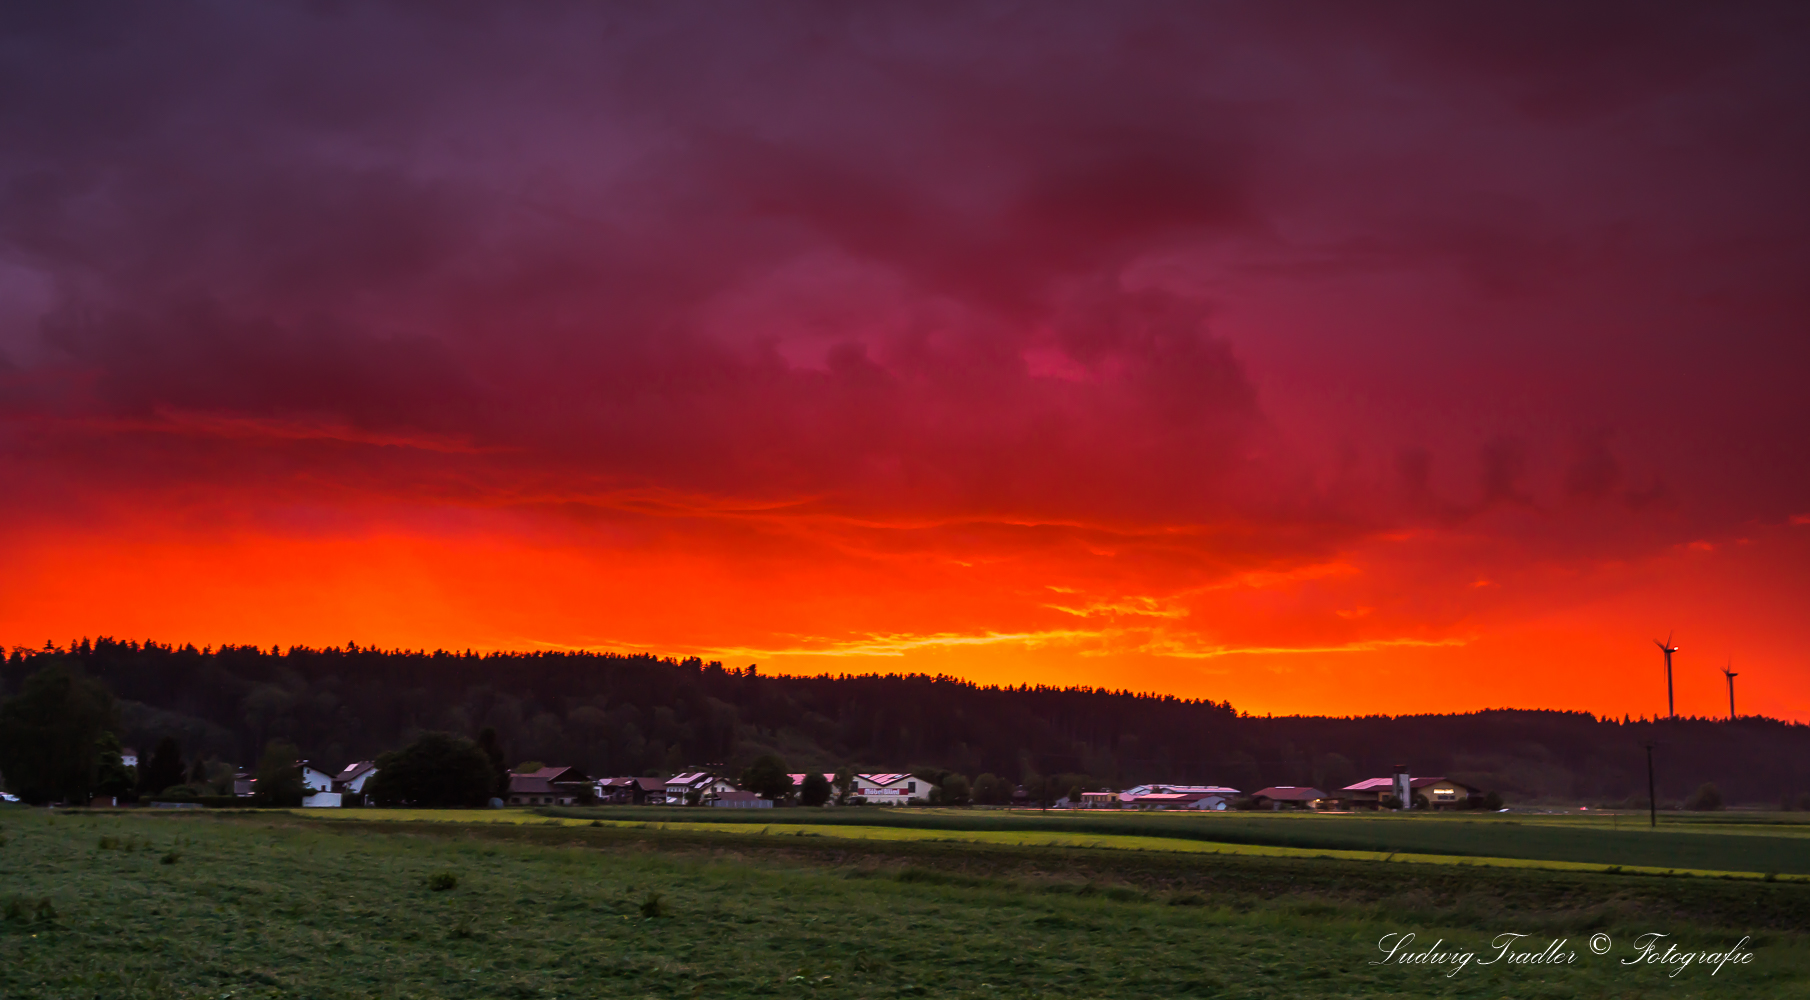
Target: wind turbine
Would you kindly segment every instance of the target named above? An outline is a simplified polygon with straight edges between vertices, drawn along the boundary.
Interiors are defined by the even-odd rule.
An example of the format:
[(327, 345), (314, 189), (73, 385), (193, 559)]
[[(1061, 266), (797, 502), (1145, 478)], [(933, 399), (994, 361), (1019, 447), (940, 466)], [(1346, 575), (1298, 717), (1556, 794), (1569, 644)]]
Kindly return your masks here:
[(1727, 666), (1722, 671), (1726, 677), (1728, 686), (1729, 698), (1729, 715), (1731, 723), (1736, 718), (1735, 709), (1733, 680), (1738, 674), (1732, 670), (1732, 658)]
[(1670, 718), (1676, 720), (1675, 703), (1673, 693), (1672, 666), (1672, 654), (1680, 648), (1672, 645), (1672, 639), (1673, 633), (1668, 633), (1668, 638), (1662, 643), (1658, 640), (1654, 640), (1664, 654), (1667, 675), (1668, 697), (1668, 711)]

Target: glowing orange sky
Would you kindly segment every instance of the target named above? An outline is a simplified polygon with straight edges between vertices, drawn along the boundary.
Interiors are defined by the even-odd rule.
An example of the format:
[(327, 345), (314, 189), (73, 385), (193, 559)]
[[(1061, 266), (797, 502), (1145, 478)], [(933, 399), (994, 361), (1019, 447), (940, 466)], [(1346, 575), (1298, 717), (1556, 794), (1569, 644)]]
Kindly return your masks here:
[(1227, 699), (1248, 712), (1344, 714), (1541, 706), (1647, 716), (1665, 710), (1658, 637), (1677, 631), (1679, 711), (1725, 713), (1722, 664), (1734, 659), (1741, 711), (1810, 720), (1810, 404), (1806, 111), (1802, 25), (1767, 14), (1464, 13), (1400, 22), (1322, 7), (1319, 20), (1160, 3), (1138, 11), (1029, 8), (995, 19), (866, 11), (829, 24), (749, 10), (707, 18), (645, 10), (607, 28), (595, 12), (447, 16), (426, 32), (411, 11), (243, 11), (217, 22), (152, 19), (106, 38), (52, 17), (10, 60), (44, 100), (0, 119), (0, 642), (31, 646), (101, 635), (173, 642), (644, 650), (792, 672), (927, 671), (1003, 683), (1087, 684)]

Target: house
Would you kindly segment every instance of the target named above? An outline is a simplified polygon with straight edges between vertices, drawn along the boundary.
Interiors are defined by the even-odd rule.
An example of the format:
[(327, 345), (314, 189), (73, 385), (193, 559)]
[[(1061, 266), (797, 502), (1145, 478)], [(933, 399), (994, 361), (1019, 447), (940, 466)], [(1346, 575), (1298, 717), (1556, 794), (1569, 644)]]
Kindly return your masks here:
[(727, 779), (705, 772), (690, 772), (667, 779), (664, 785), (665, 803), (676, 805), (703, 804), (718, 794), (735, 790), (734, 785)]
[(1225, 786), (1163, 783), (1140, 785), (1117, 794), (1122, 802), (1129, 807), (1146, 810), (1161, 810), (1184, 809), (1206, 811), (1223, 811), (1242, 795), (1240, 790)]
[(1082, 798), (1081, 807), (1089, 809), (1118, 809), (1124, 807), (1125, 803), (1121, 800), (1119, 792), (1101, 791), (1099, 792), (1082, 792)]
[(138, 767), (138, 754), (135, 748), (127, 747), (121, 749), (121, 761), (123, 765), (128, 768), (134, 768)]
[(309, 760), (297, 761), (297, 766), (301, 773), (302, 783), (307, 792), (329, 792), (333, 790), (334, 777), (338, 772), (323, 770), (314, 766)]
[(303, 808), (337, 808), (343, 806), (343, 797), (341, 793), (329, 791), (316, 791), (304, 796), (302, 803)]
[(1405, 771), (1397, 776), (1368, 779), (1343, 788), (1340, 795), (1355, 808), (1381, 809), (1383, 796), (1397, 796), (1398, 779), (1405, 778), (1411, 796), (1417, 798), (1424, 797), (1432, 809), (1456, 809), (1474, 806), (1473, 799), (1481, 799), (1481, 789), (1443, 777), (1429, 777), (1409, 778)]
[(1318, 789), (1304, 786), (1273, 786), (1253, 793), (1252, 799), (1258, 809), (1311, 809), (1326, 808), (1336, 801), (1326, 793)]
[(661, 805), (666, 803), (666, 778), (624, 776), (599, 780), (596, 784), (598, 802), (606, 804)]
[(1192, 810), (1197, 811), (1225, 811), (1237, 795), (1200, 792), (1158, 792), (1142, 795), (1130, 801), (1129, 806), (1136, 809), (1150, 811)]
[(593, 795), (595, 786), (581, 770), (571, 767), (552, 766), (526, 773), (510, 772), (507, 800), (507, 805), (571, 805), (589, 802)]
[(714, 807), (725, 808), (773, 808), (773, 802), (753, 792), (736, 790), (731, 790), (715, 793), (709, 804)]
[(254, 772), (239, 772), (234, 775), (233, 790), (233, 795), (242, 798), (250, 797), (254, 794), (256, 776)]
[(860, 803), (888, 805), (902, 805), (918, 802), (928, 802), (930, 783), (902, 773), (856, 774), (851, 793), (851, 800)]
[(343, 795), (362, 796), (367, 782), (378, 772), (373, 761), (360, 761), (349, 765), (334, 777), (332, 787), (334, 791)]

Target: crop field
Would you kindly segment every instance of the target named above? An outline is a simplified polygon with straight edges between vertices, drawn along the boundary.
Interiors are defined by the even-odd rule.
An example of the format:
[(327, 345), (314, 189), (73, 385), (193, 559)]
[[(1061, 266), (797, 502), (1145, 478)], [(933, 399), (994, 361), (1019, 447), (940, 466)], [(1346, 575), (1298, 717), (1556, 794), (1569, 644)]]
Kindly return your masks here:
[(353, 810), (335, 815), (366, 820), (419, 818), (480, 822), (540, 822), (545, 816), (576, 824), (683, 826), (703, 833), (756, 829), (772, 834), (894, 840), (948, 840), (981, 843), (1286, 856), (1324, 856), (1344, 859), (1524, 867), (1603, 869), (1780, 878), (1810, 878), (1810, 823), (1745, 819), (1717, 823), (1668, 820), (1658, 831), (1646, 828), (1645, 819), (1554, 816), (1440, 815), (1402, 816), (1088, 814), (867, 808), (750, 810), (608, 807), (525, 811), (415, 812), (404, 810)]
[[(98, 812), (0, 809), (0, 995), (9, 998), (479, 998), (788, 996), (843, 997), (1810, 997), (1810, 884), (1789, 879), (1732, 879), (1182, 851), (1081, 848), (1021, 836), (1075, 837), (1068, 828), (975, 830), (1021, 841), (949, 839), (932, 827), (865, 825), (914, 837), (778, 836), (800, 810), (775, 810), (760, 824), (627, 823), (594, 809), (577, 816), (348, 810), (331, 814)], [(1633, 963), (1640, 934), (1677, 948), (1670, 963)], [(1379, 942), (1415, 935), (1396, 957), (1425, 952), (1439, 962), (1386, 962)], [(1746, 939), (1724, 966), (1678, 961), (1679, 952), (1725, 954)], [(1245, 816), (1280, 830), (1316, 823)], [(1491, 940), (1521, 933), (1500, 961)], [(1042, 820), (946, 813), (944, 819)], [(1108, 835), (1202, 842), (1139, 832)]]

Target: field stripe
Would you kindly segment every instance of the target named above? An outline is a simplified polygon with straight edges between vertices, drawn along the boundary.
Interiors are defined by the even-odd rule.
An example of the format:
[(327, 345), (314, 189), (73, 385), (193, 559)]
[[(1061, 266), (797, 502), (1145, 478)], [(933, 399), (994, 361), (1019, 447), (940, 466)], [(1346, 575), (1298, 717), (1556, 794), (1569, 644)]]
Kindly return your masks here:
[[(1589, 862), (1259, 845), (1131, 835), (1090, 834), (1082, 835), (1036, 831), (960, 831), (877, 826), (784, 823), (765, 826), (743, 822), (684, 821), (680, 822), (603, 819), (551, 818), (519, 810), (463, 810), (359, 809), (351, 810), (292, 810), (298, 815), (320, 819), (584, 826), (789, 837), (820, 837), (837, 839), (936, 842), (1197, 854), (1329, 859), (1462, 866), (1744, 879), (1766, 879), (1766, 873), (1631, 865), (1611, 866)], [(1776, 880), (1810, 882), (1810, 875), (1777, 874)]]

